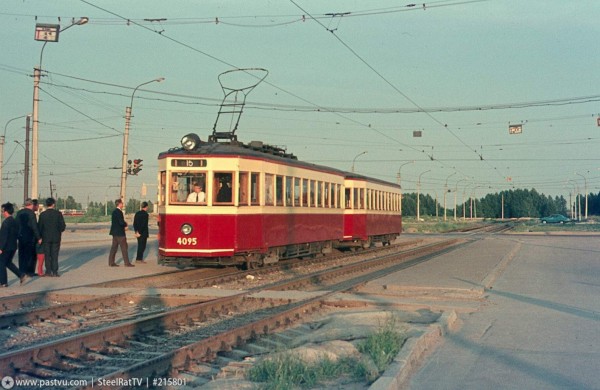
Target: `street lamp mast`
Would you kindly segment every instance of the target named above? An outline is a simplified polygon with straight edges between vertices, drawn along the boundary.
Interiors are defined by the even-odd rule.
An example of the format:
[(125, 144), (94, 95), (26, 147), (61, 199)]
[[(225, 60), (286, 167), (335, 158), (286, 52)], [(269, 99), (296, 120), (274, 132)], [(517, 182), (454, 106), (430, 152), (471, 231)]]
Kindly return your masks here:
[(405, 165), (414, 163), (415, 161), (413, 160), (400, 165), (397, 175), (397, 183), (400, 187), (400, 205), (399, 210), (401, 216), (402, 214), (402, 196), (401, 177), (401, 168)]
[(355, 162), (358, 157), (367, 153), (367, 151), (363, 151), (365, 152), (362, 152), (355, 156), (352, 163), (351, 172), (354, 173), (355, 171)]
[(128, 140), (129, 134), (132, 109), (135, 92), (142, 86), (155, 82), (160, 82), (164, 81), (164, 77), (160, 77), (140, 84), (136, 87), (134, 89), (131, 96), (131, 100), (130, 105), (126, 107), (125, 118), (125, 127), (123, 143), (122, 163), (121, 176), (120, 193), (120, 197), (125, 203), (126, 191), (127, 169), (128, 145)]
[(587, 180), (585, 176), (579, 173), (575, 172), (575, 174), (580, 176), (584, 179), (584, 183), (585, 201), (585, 213), (584, 217), (586, 221), (588, 217), (588, 201), (587, 184)]
[(454, 172), (448, 176), (445, 183), (444, 190), (444, 221), (448, 220), (447, 219), (446, 204), (446, 197), (448, 190), (448, 179), (457, 173), (458, 172)]
[(64, 31), (76, 25), (85, 25), (90, 19), (86, 17), (82, 17), (76, 21), (61, 30), (59, 25), (36, 25), (36, 40), (44, 41), (40, 54), (39, 65), (34, 68), (33, 108), (32, 111), (32, 152), (31, 173), (32, 177), (31, 184), (31, 198), (38, 198), (38, 173), (39, 169), (38, 164), (38, 138), (39, 116), (39, 86), (41, 77), (43, 53), (47, 42), (57, 42), (59, 33)]
[(420, 220), (420, 193), (421, 177), (422, 175), (431, 171), (432, 170), (428, 170), (426, 171), (421, 173), (418, 178), (417, 187), (417, 222), (421, 221)]
[(458, 184), (464, 181), (468, 180), (468, 178), (464, 178), (462, 179), (457, 181), (455, 185), (454, 205), (454, 221), (457, 221), (457, 198)]

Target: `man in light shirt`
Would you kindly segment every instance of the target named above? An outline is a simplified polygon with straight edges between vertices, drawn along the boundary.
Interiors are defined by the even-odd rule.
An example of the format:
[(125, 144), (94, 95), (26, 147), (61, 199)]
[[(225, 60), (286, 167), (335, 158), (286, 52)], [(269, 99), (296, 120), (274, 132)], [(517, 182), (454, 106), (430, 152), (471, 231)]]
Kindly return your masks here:
[(193, 188), (193, 192), (191, 192), (188, 196), (186, 201), (188, 202), (195, 203), (204, 203), (205, 201), (205, 194), (199, 184), (194, 184)]

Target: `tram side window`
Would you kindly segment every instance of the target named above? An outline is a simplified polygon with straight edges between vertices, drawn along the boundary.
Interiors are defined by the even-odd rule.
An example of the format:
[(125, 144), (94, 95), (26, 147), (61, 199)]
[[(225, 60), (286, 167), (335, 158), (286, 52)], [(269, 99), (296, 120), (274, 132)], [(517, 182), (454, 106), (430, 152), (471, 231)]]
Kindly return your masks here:
[[(189, 200), (189, 202), (204, 204), (206, 203), (205, 195), (206, 183), (206, 173), (188, 172), (172, 172), (171, 177), (169, 203), (184, 203), (188, 202), (188, 196), (197, 193), (197, 199)], [(194, 191), (194, 187), (199, 187), (200, 191), (198, 192)]]
[(248, 172), (240, 172), (239, 175), (239, 195), (238, 202), (240, 206), (245, 206), (249, 204), (248, 201), (248, 184), (249, 184), (248, 180), (248, 176), (249, 176)]
[(224, 172), (216, 173), (215, 171), (213, 182), (213, 199), (215, 199), (217, 203), (224, 204), (222, 203), (231, 204), (233, 200), (232, 195), (233, 188), (232, 187), (232, 183), (233, 173), (229, 172)]
[(306, 179), (302, 179), (302, 204), (304, 207), (308, 207), (310, 206), (309, 202), (308, 185), (308, 180)]
[(351, 199), (351, 190), (350, 188), (346, 188), (345, 191), (345, 201), (346, 207), (344, 208), (348, 209), (352, 208)]
[(166, 203), (165, 194), (167, 193), (166, 188), (166, 171), (162, 171), (160, 172), (159, 183), (160, 181), (159, 188), (159, 197), (158, 204), (161, 205), (165, 205)]
[(283, 180), (284, 182), (284, 177), (282, 176), (277, 176), (279, 175), (275, 176), (275, 183), (276, 205), (279, 206), (283, 206), (283, 200), (284, 194), (283, 190), (284, 186)]
[(321, 192), (322, 186), (322, 182), (318, 181), (315, 181), (315, 198), (316, 196), (315, 203), (315, 207), (322, 207), (322, 196)]
[(298, 207), (301, 206), (300, 199), (301, 194), (300, 183), (300, 178), (294, 178), (294, 206)]
[(270, 206), (274, 205), (274, 182), (273, 175), (271, 174), (265, 174), (265, 205)]
[(260, 203), (260, 177), (259, 173), (251, 173), (251, 185), (250, 189), (251, 191), (250, 196), (251, 204), (254, 205), (259, 205)]
[(329, 188), (330, 190), (329, 196), (330, 198), (330, 207), (335, 208), (336, 206), (335, 192), (336, 184), (332, 183), (331, 183)]
[(291, 207), (289, 206), (293, 206), (293, 201), (292, 203), (293, 195), (293, 177), (286, 177), (285, 180), (285, 196), (286, 206)]
[(323, 190), (324, 196), (324, 207), (328, 208), (331, 207), (330, 198), (330, 183), (326, 182), (324, 184), (324, 192)]

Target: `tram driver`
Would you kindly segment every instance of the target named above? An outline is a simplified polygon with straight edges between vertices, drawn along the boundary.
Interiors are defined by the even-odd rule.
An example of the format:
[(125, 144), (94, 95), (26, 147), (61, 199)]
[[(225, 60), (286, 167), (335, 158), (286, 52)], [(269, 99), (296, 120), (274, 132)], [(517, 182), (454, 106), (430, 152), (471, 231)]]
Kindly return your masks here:
[(193, 192), (191, 192), (188, 196), (186, 201), (188, 202), (195, 203), (204, 203), (206, 199), (205, 194), (205, 193), (202, 188), (198, 183), (194, 183), (193, 186)]

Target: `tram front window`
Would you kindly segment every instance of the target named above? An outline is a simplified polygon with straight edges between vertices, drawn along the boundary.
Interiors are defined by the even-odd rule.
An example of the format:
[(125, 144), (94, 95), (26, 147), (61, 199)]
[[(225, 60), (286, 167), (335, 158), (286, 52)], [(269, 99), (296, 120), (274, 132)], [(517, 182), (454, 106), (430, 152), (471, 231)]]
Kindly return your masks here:
[(202, 204), (206, 204), (206, 197), (205, 193), (206, 187), (206, 173), (178, 172), (173, 172), (171, 175), (171, 182), (170, 187), (171, 191), (170, 196), (170, 203)]

